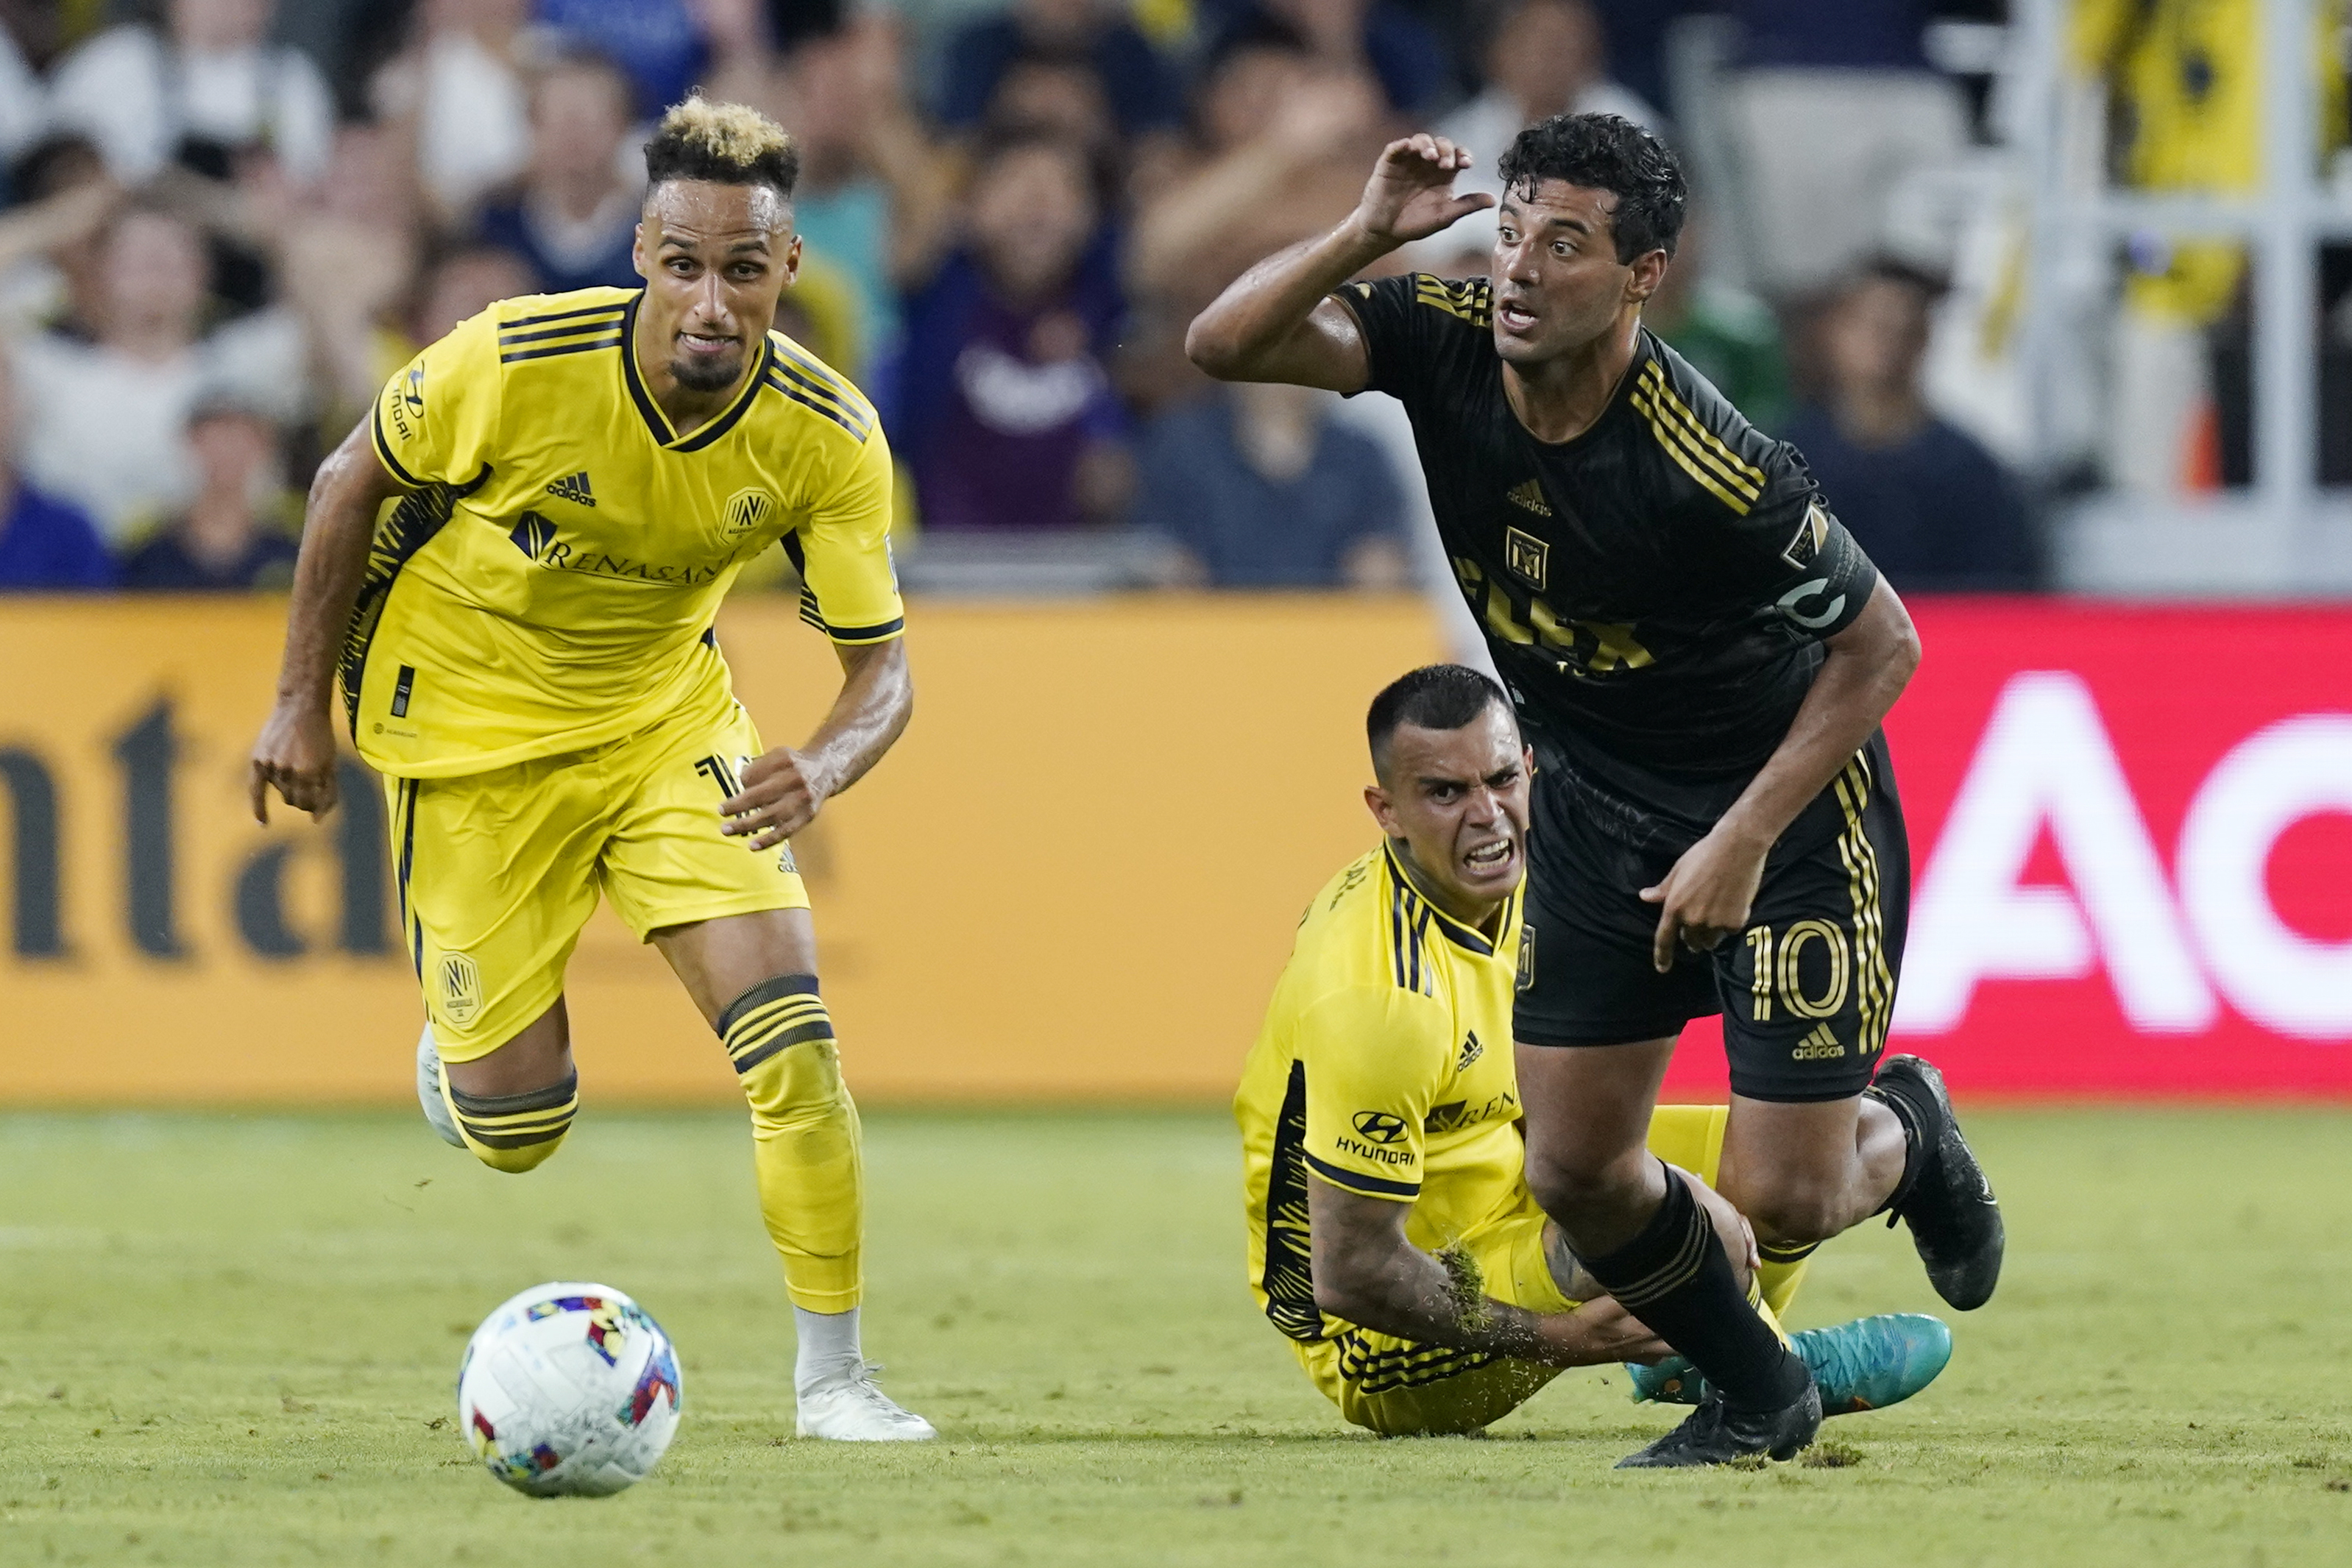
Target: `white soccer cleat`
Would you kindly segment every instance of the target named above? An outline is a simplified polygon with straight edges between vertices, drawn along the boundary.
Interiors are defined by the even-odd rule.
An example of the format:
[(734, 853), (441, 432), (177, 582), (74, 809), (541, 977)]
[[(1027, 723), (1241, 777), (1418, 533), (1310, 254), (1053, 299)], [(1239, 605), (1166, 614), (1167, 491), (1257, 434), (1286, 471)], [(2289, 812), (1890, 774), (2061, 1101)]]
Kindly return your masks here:
[(938, 1434), (928, 1421), (907, 1410), (883, 1394), (872, 1375), (882, 1369), (876, 1364), (860, 1362), (849, 1376), (826, 1381), (798, 1396), (795, 1433), (800, 1437), (829, 1440), (881, 1442), (932, 1440)]
[(441, 1064), (429, 1023), (421, 1033), (416, 1052), (416, 1091), (421, 1109), (427, 1123), (442, 1139), (456, 1147), (465, 1148), (465, 1141), (443, 1097), (441, 1086)]

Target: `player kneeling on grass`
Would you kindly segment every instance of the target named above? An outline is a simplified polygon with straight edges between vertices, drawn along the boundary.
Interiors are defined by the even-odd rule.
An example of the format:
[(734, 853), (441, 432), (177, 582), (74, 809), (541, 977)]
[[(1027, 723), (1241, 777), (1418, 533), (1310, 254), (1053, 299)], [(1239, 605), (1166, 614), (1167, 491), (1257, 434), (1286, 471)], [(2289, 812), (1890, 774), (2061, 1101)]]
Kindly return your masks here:
[[(810, 903), (786, 841), (877, 762), (907, 725), (912, 696), (887, 540), (893, 467), (872, 408), (854, 388), (770, 325), (800, 260), (791, 208), (799, 155), (782, 128), (749, 109), (694, 99), (670, 110), (646, 150), (649, 180), (635, 242), (643, 289), (595, 288), (498, 302), (419, 354), (319, 471), (296, 574), (279, 700), (252, 755), (252, 807), (265, 820), (268, 789), (318, 815), (335, 805), (334, 685), (358, 750), (387, 780), (401, 919), (429, 1014), (418, 1050), (419, 1097), (436, 1131), (499, 1171), (527, 1172), (554, 1154), (579, 1106), (563, 987), (566, 962), (600, 894), (667, 959), (725, 1047), (751, 1106), (761, 1204), (795, 1312), (797, 1426), (803, 1436), (862, 1440), (928, 1439), (933, 1428), (879, 1392), (860, 1350), (862, 1179), (859, 1126), (819, 988)], [(712, 620), (742, 564), (780, 543), (803, 573), (803, 615), (836, 644), (845, 681), (827, 717), (803, 747), (766, 748), (732, 691)]]
[[(1502, 689), (1470, 668), (1438, 664), (1410, 673), (1377, 696), (1367, 723), (1376, 776), (1365, 797), (1388, 841), (1339, 873), (1309, 905), (1234, 1102), (1244, 1138), (1253, 1292), (1315, 1382), (1349, 1421), (1386, 1435), (1474, 1432), (1508, 1413), (1568, 1367), (1625, 1360), (1664, 1364), (1636, 1376), (1636, 1397), (1694, 1403), (1705, 1391), (1654, 1335), (1589, 1275), (1535, 1199), (1526, 1178), (1511, 1031), (1515, 991), (1526, 983), (1521, 901), (1531, 762)], [(1892, 1405), (1927, 1386), (1949, 1358), (1949, 1332), (1933, 1317), (1876, 1316), (1795, 1336), (1832, 1414)], [(1807, 1262), (1760, 1265), (1748, 1225), (1712, 1187), (1727, 1122), (1721, 1106), (1662, 1106), (1650, 1117), (1648, 1146), (1676, 1171), (1734, 1261), (1742, 1285), (1769, 1317), (1786, 1308)]]

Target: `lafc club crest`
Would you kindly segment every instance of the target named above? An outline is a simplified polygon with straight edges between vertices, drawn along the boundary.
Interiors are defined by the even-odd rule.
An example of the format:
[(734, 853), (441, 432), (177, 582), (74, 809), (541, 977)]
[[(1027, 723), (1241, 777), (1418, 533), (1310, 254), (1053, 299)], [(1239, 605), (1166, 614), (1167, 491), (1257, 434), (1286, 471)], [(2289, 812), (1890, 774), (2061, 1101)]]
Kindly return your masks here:
[(730, 497), (723, 508), (722, 518), (726, 532), (731, 538), (753, 532), (772, 516), (775, 506), (774, 498), (765, 492), (755, 488), (746, 488)]
[(1783, 553), (1783, 559), (1791, 567), (1801, 570), (1811, 565), (1818, 557), (1828, 538), (1829, 519), (1819, 501), (1810, 504), (1801, 525)]
[(443, 956), (437, 967), (442, 1013), (451, 1023), (461, 1026), (470, 1021), (483, 1007), (482, 987), (478, 967), (469, 956), (459, 952)]
[(1547, 586), (1549, 548), (1545, 541), (1516, 528), (1508, 528), (1506, 532), (1507, 563), (1511, 571), (1539, 591)]

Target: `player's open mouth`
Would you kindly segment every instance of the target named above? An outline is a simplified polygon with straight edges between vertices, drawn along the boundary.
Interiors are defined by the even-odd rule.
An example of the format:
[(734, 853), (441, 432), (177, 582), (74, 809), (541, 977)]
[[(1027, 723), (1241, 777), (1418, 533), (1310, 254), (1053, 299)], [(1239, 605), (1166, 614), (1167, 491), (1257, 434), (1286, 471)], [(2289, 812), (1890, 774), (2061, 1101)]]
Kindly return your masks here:
[(1523, 330), (1533, 326), (1536, 320), (1534, 314), (1515, 301), (1507, 299), (1497, 303), (1496, 308), (1497, 319), (1511, 330)]
[(1515, 842), (1508, 839), (1502, 839), (1469, 851), (1464, 856), (1465, 863), (1475, 871), (1489, 872), (1501, 869), (1510, 862), (1516, 852)]
[(736, 346), (738, 341), (734, 337), (715, 337), (688, 332), (680, 332), (677, 340), (688, 352), (701, 354), (716, 354)]

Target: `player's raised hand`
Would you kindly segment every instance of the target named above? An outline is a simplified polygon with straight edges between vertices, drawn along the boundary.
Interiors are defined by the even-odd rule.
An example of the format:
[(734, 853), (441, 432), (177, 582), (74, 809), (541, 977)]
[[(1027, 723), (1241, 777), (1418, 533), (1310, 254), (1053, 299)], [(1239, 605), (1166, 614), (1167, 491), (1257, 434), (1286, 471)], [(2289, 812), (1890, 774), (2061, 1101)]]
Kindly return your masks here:
[(1389, 143), (1381, 155), (1357, 209), (1357, 220), (1368, 234), (1402, 243), (1436, 234), (1469, 214), (1496, 204), (1494, 197), (1482, 192), (1457, 195), (1451, 189), (1456, 173), (1472, 166), (1472, 154), (1449, 140), (1423, 132)]
[(777, 845), (809, 826), (830, 790), (807, 758), (789, 747), (779, 747), (749, 762), (742, 770), (740, 791), (723, 801), (719, 809), (726, 817), (721, 831), (730, 836), (752, 836), (749, 848), (758, 852)]
[(338, 801), (337, 754), (331, 719), (325, 710), (309, 703), (279, 704), (272, 712), (251, 754), (249, 789), (251, 809), (257, 821), (268, 823), (268, 793), (274, 786), (289, 805), (321, 821)]
[(1661, 883), (1641, 890), (1640, 898), (1661, 906), (1660, 920), (1654, 937), (1654, 966), (1661, 974), (1670, 970), (1677, 944), (1695, 952), (1707, 952), (1746, 926), (1770, 847), (1769, 841), (1759, 845), (1717, 828), (1684, 852)]

